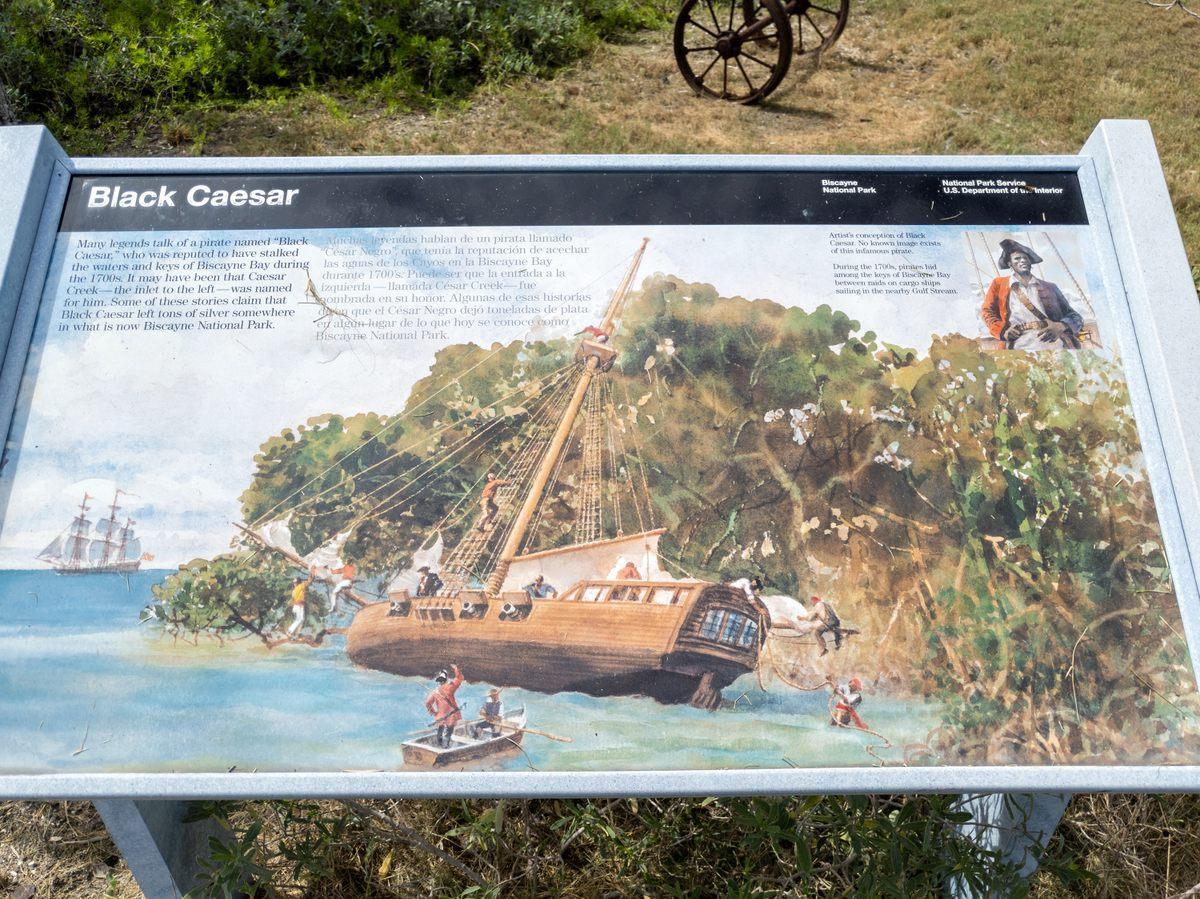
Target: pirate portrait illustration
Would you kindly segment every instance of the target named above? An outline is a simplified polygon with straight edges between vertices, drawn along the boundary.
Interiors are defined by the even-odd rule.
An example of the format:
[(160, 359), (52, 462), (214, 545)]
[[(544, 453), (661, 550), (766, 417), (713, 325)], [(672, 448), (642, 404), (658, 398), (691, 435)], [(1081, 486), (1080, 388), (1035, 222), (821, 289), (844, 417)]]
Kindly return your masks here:
[(1080, 349), (1080, 333), (1084, 325), (1083, 319), (1071, 306), (1057, 284), (1038, 277), (1033, 272), (1033, 265), (1043, 262), (1042, 257), (1029, 247), (1012, 239), (1001, 239), (998, 267), (1001, 272), (1011, 271), (1011, 275), (997, 275), (986, 290), (981, 309), (982, 318), (990, 333), (1008, 349), (1034, 350), (1056, 348)]

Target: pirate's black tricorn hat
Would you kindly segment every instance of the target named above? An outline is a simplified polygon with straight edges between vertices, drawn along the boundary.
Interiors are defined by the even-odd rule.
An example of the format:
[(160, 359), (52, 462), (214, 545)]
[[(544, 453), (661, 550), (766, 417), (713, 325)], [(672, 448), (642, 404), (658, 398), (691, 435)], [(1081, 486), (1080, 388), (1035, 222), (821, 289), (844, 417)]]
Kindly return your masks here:
[(1001, 253), (998, 262), (1000, 270), (1006, 270), (1010, 268), (1010, 257), (1013, 252), (1019, 251), (1027, 255), (1032, 264), (1037, 264), (1043, 262), (1043, 258), (1030, 248), (1014, 240), (1005, 238), (1000, 241)]

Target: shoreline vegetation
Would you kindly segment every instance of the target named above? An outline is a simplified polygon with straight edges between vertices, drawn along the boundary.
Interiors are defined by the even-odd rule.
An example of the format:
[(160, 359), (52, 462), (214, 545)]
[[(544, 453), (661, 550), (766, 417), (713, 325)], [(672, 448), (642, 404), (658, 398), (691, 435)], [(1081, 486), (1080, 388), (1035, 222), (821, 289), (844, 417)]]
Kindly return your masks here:
[[(830, 597), (844, 620), (864, 633), (814, 665), (815, 646), (773, 637), (771, 677), (805, 667), (838, 681), (857, 674), (870, 683), (893, 682), (946, 709), (942, 727), (922, 755), (925, 763), (978, 764), (1180, 763), (1195, 757), (1195, 689), (1121, 365), (1108, 351), (999, 355), (960, 335), (936, 336), (927, 356), (881, 342), (866, 327), (825, 305), (809, 311), (719, 294), (711, 285), (655, 274), (644, 280), (625, 312), (620, 354), (611, 373), (614, 415), (646, 474), (646, 504), (667, 531), (660, 548), (669, 567), (718, 583), (760, 575), (767, 594)], [(329, 413), (266, 440), (242, 500), (243, 521), (261, 523), (284, 512), (301, 555), (349, 532), (342, 554), (362, 571), (384, 577), (410, 567), (415, 552), (529, 426), (532, 401), (496, 409), (501, 397), (535, 392), (570, 360), (574, 343), (562, 339), (487, 349), (468, 344), (445, 347), (398, 415)], [(254, 632), (268, 647), (282, 640), (290, 610), (288, 566), (275, 555), (243, 552), (191, 563), (155, 587), (161, 624), (172, 634)], [(560, 488), (545, 500), (532, 552), (561, 545), (571, 532), (583, 451), (573, 444), (561, 460)], [(443, 462), (482, 433), (493, 452)], [(446, 546), (455, 546), (474, 519), (442, 530)], [(303, 641), (319, 644), (330, 630), (315, 622)]]

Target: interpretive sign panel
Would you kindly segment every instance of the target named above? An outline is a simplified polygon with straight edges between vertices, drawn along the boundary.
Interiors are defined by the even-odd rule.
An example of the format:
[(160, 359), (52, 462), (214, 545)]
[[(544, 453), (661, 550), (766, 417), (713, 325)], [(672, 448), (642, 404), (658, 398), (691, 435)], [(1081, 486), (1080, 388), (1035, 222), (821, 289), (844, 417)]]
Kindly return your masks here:
[(401, 771), (426, 774), (440, 791), (462, 789), (436, 772), (781, 771), (884, 767), (899, 787), (920, 768), (980, 766), (995, 787), (1007, 766), (1196, 765), (1196, 683), (1187, 641), (1196, 586), (1107, 220), (1097, 213), (1094, 171), (1077, 164), (879, 165), (677, 166), (661, 160), (635, 165), (411, 166), (359, 171), (266, 170), (74, 172), (48, 259), (0, 479), (0, 771), (7, 775)]

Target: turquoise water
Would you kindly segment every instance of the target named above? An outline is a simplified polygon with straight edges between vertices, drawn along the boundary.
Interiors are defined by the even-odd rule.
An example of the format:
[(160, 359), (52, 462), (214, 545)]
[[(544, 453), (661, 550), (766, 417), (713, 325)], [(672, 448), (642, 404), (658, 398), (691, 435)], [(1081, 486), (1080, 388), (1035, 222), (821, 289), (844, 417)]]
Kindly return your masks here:
[[(392, 770), (402, 765), (399, 743), (412, 731), (429, 724), (423, 703), (431, 682), (355, 668), (345, 656), (341, 637), (318, 649), (290, 645), (268, 650), (255, 640), (195, 646), (162, 636), (153, 624), (139, 624), (137, 616), (166, 572), (142, 572), (132, 576), (60, 576), (50, 572), (4, 571), (0, 573), (0, 773), (123, 771)], [(546, 695), (506, 688), (505, 704), (528, 706), (529, 726), (573, 738), (569, 745), (527, 735), (523, 752), (512, 752), (473, 766), (517, 770), (606, 770), (865, 765), (877, 763), (862, 747), (879, 742), (869, 735), (828, 726), (825, 693), (801, 693), (782, 686), (764, 694), (751, 676), (725, 689), (728, 699), (745, 695), (734, 708), (710, 712), (634, 698), (597, 698), (576, 694)], [(862, 712), (870, 725), (898, 745), (920, 741), (937, 722), (936, 710), (917, 702), (867, 694)], [(463, 709), (475, 711), (488, 686), (467, 682), (458, 693)], [(900, 759), (900, 749), (878, 750), (884, 758)]]

